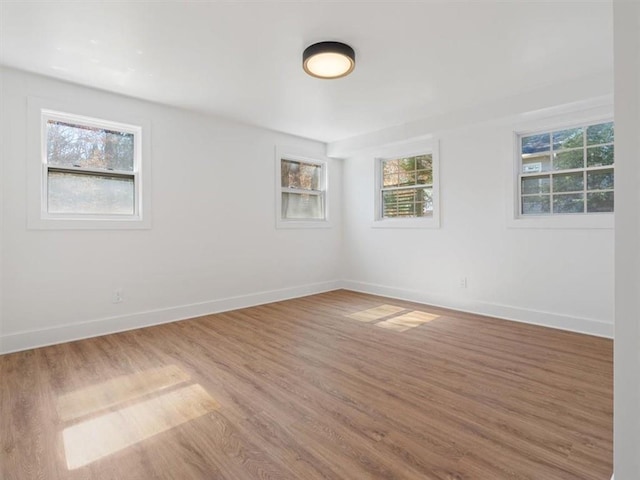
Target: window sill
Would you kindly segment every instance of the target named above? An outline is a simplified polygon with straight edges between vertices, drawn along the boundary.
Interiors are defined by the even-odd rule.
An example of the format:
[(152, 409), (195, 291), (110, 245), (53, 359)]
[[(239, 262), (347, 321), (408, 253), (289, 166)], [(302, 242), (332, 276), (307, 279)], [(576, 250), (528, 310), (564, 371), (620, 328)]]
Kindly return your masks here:
[(77, 219), (63, 218), (29, 218), (27, 228), (31, 230), (132, 230), (151, 229), (151, 223), (150, 219), (142, 219), (139, 217), (126, 218), (128, 219), (98, 218)]
[(614, 213), (604, 213), (602, 214), (561, 215), (555, 216), (531, 216), (515, 218), (510, 218), (507, 223), (508, 228), (550, 229), (614, 229)]
[(374, 220), (371, 225), (372, 228), (387, 228), (418, 229), (436, 229), (440, 228), (440, 223), (438, 218), (434, 217), (428, 218), (395, 219)]
[(276, 229), (314, 229), (331, 228), (332, 226), (330, 222), (325, 220), (314, 221), (302, 220), (297, 221), (295, 220), (278, 220), (276, 223)]

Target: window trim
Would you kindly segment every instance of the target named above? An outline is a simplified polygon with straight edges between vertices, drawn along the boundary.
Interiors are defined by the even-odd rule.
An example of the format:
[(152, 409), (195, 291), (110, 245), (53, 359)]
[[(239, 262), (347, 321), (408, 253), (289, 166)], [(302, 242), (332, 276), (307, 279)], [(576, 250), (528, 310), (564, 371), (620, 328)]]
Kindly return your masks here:
[[(328, 159), (319, 155), (314, 155), (307, 152), (302, 152), (298, 149), (286, 147), (277, 146), (275, 150), (275, 197), (276, 219), (276, 228), (281, 229), (329, 228), (331, 227), (329, 212), (329, 202)], [(282, 219), (282, 193), (294, 193), (316, 195), (321, 196), (323, 203), (324, 219)], [(320, 190), (306, 190), (287, 187), (282, 187), (281, 172), (282, 160), (300, 162), (318, 165), (321, 167), (320, 179)]]
[[(140, 157), (141, 151), (141, 137), (142, 131), (141, 127), (78, 115), (55, 111), (43, 108), (41, 115), (41, 155), (43, 172), (42, 173), (41, 218), (48, 219), (94, 220), (98, 219), (105, 220), (138, 221), (140, 217), (141, 197), (141, 161)], [(48, 141), (47, 122), (52, 121), (63, 121), (74, 125), (100, 128), (134, 134), (134, 149), (133, 168), (132, 172), (90, 168), (64, 167), (50, 166), (47, 162), (47, 145)], [(134, 213), (130, 215), (106, 214), (93, 214), (49, 213), (48, 208), (48, 175), (51, 170), (65, 172), (74, 172), (91, 175), (112, 176), (119, 178), (133, 178), (134, 186)]]
[[(124, 118), (120, 112), (112, 112), (110, 107), (92, 109), (69, 102), (58, 102), (28, 97), (28, 197), (27, 228), (32, 229), (151, 229), (150, 204), (150, 126), (147, 120), (132, 118)], [(110, 214), (69, 214), (49, 213), (47, 206), (48, 173), (50, 169), (66, 171), (73, 171), (74, 167), (53, 167), (46, 164), (47, 131), (46, 127), (48, 120), (55, 120), (101, 128), (105, 128), (134, 134), (134, 171), (107, 171), (100, 169), (78, 168), (80, 173), (134, 177), (134, 215)]]
[[(609, 104), (592, 109), (570, 112), (560, 116), (539, 118), (523, 123), (513, 125), (511, 130), (512, 146), (512, 153), (509, 159), (509, 174), (507, 180), (507, 192), (509, 192), (509, 200), (507, 204), (507, 228), (556, 229), (614, 229), (614, 212), (608, 212), (569, 214), (521, 215), (520, 174), (521, 161), (520, 154), (521, 150), (520, 137), (540, 133), (544, 133), (614, 121), (612, 108)], [(615, 173), (615, 160), (613, 168)], [(612, 168), (608, 166), (602, 168)]]
[[(420, 228), (435, 229), (440, 228), (440, 212), (439, 151), (439, 140), (435, 139), (426, 140), (378, 149), (374, 158), (374, 217), (371, 227), (376, 228)], [(382, 192), (383, 188), (382, 173), (382, 162), (403, 157), (410, 157), (426, 154), (432, 154), (432, 190), (433, 214), (428, 217), (398, 218), (382, 218)]]

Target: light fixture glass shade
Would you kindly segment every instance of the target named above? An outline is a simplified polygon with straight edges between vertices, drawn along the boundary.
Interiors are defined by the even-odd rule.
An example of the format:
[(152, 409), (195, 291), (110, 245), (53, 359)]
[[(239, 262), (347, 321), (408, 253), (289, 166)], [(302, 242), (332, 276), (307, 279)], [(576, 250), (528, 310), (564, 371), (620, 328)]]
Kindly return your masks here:
[(321, 42), (310, 46), (303, 52), (303, 69), (310, 75), (318, 78), (331, 79), (343, 77), (352, 72), (355, 67), (355, 51), (349, 46), (339, 42)]

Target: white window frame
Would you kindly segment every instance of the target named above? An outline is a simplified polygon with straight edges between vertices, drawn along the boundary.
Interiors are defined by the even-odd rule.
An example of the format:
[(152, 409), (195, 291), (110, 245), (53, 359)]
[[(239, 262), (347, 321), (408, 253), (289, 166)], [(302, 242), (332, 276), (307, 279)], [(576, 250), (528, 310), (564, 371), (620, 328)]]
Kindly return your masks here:
[[(276, 147), (275, 152), (275, 185), (276, 227), (284, 229), (309, 228), (327, 228), (331, 227), (329, 216), (328, 181), (328, 158), (317, 155), (314, 155), (307, 152), (302, 152), (294, 148), (282, 147)], [(312, 191), (282, 187), (281, 176), (282, 160), (307, 163), (320, 166), (321, 170), (319, 182), (320, 186), (319, 190)], [(320, 219), (286, 219), (282, 218), (282, 193), (293, 193), (317, 195), (322, 197), (324, 218)]]
[[(512, 133), (513, 150), (509, 163), (509, 172), (507, 188), (509, 199), (507, 211), (507, 227), (512, 228), (557, 229), (614, 229), (614, 212), (567, 214), (521, 215), (521, 186), (520, 182), (521, 168), (521, 148), (520, 141), (521, 137), (539, 133), (543, 133), (614, 121), (612, 106), (607, 104), (556, 116), (539, 118), (519, 123), (513, 126)], [(613, 168), (615, 173), (615, 160)]]
[[(377, 150), (374, 158), (375, 166), (374, 215), (373, 228), (430, 228), (434, 229), (440, 227), (440, 193), (439, 170), (440, 163), (439, 154), (439, 140), (431, 140), (392, 146)], [(431, 154), (432, 158), (432, 175), (433, 179), (432, 190), (433, 211), (432, 216), (408, 218), (382, 218), (382, 196), (383, 184), (382, 165), (383, 161), (391, 160), (403, 157), (410, 157)], [(416, 188), (421, 187), (417, 184)]]
[[(145, 229), (151, 227), (150, 209), (149, 160), (149, 140), (150, 128), (147, 121), (138, 119), (134, 121), (104, 120), (104, 117), (114, 118), (105, 111), (105, 115), (99, 117), (90, 113), (87, 108), (29, 97), (28, 102), (29, 141), (28, 150), (29, 161), (28, 170), (28, 228), (35, 229)], [(113, 171), (100, 169), (51, 166), (47, 164), (47, 124), (49, 120), (61, 121), (82, 126), (101, 128), (134, 134), (134, 160), (133, 171)], [(133, 215), (111, 214), (96, 214), (48, 213), (48, 173), (50, 169), (59, 171), (80, 172), (89, 174), (133, 177), (134, 185), (134, 211)]]

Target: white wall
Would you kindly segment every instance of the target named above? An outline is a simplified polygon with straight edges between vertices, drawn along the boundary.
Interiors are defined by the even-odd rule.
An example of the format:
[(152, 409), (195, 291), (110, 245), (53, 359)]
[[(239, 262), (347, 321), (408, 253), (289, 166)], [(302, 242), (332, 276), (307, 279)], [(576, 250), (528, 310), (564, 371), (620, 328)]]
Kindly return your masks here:
[[(347, 152), (344, 168), (344, 203), (345, 269), (343, 274), (349, 288), (414, 300), (507, 318), (607, 336), (613, 333), (613, 228), (581, 229), (549, 229), (513, 228), (513, 221), (508, 221), (514, 157), (514, 132), (525, 119), (534, 117), (542, 126), (550, 112), (530, 113), (512, 110), (512, 115), (479, 123), (478, 111), (507, 113), (510, 107), (536, 110), (548, 107), (544, 102), (579, 101), (571, 84), (563, 89), (555, 87), (546, 91), (534, 92), (519, 103), (509, 101), (504, 108), (486, 108), (433, 119), (359, 139), (329, 145), (329, 151), (335, 154)], [(374, 205), (374, 161), (377, 139), (402, 141), (404, 132), (425, 135), (435, 133), (440, 140), (440, 177), (441, 229), (390, 229), (372, 228)], [(583, 113), (569, 113), (573, 108), (602, 110), (612, 86), (610, 74), (607, 79), (594, 81), (590, 90), (580, 92), (584, 101), (590, 96), (599, 100), (551, 110), (550, 124), (563, 118), (579, 118)], [(459, 288), (460, 277), (468, 277), (468, 288)], [(440, 124), (448, 127), (441, 132), (433, 131)]]
[[(274, 206), (274, 145), (291, 145), (323, 155), (323, 144), (85, 88), (9, 69), (2, 71), (3, 170), (2, 287), (1, 351), (9, 351), (255, 304), (335, 288), (339, 286), (519, 320), (608, 336), (613, 332), (613, 229), (512, 229), (507, 213), (515, 124), (529, 118), (560, 117), (577, 108), (598, 107), (610, 102), (611, 75), (603, 74), (561, 86), (557, 85), (499, 103), (441, 116), (372, 135), (327, 145), (331, 153), (349, 152), (347, 160), (330, 162), (330, 204), (333, 229), (276, 230)], [(26, 229), (27, 100), (28, 96), (74, 101), (125, 111), (152, 122), (152, 229), (130, 231), (51, 231)], [(373, 142), (390, 143), (435, 133), (441, 141), (441, 229), (373, 229)], [(124, 289), (125, 303), (112, 304), (111, 295), (118, 286)], [(462, 276), (468, 277), (468, 289), (457, 286)]]
[(640, 6), (637, 2), (615, 1), (614, 7), (615, 106), (616, 136), (616, 185), (615, 292), (614, 415), (614, 455), (615, 475), (617, 480), (640, 479), (640, 188), (640, 71)]
[[(278, 145), (294, 146), (324, 156), (324, 144), (85, 88), (6, 68), (2, 74), (2, 164), (3, 198), (2, 259), (3, 295), (0, 352), (13, 350), (181, 318), (335, 288), (341, 248), (341, 161), (330, 162), (330, 215), (335, 225), (329, 229), (275, 229), (274, 147)], [(30, 230), (26, 229), (27, 96), (89, 104), (95, 109), (117, 110), (151, 121), (152, 179), (152, 229), (125, 231)], [(125, 300), (121, 305), (111, 303), (113, 289), (123, 287)]]

